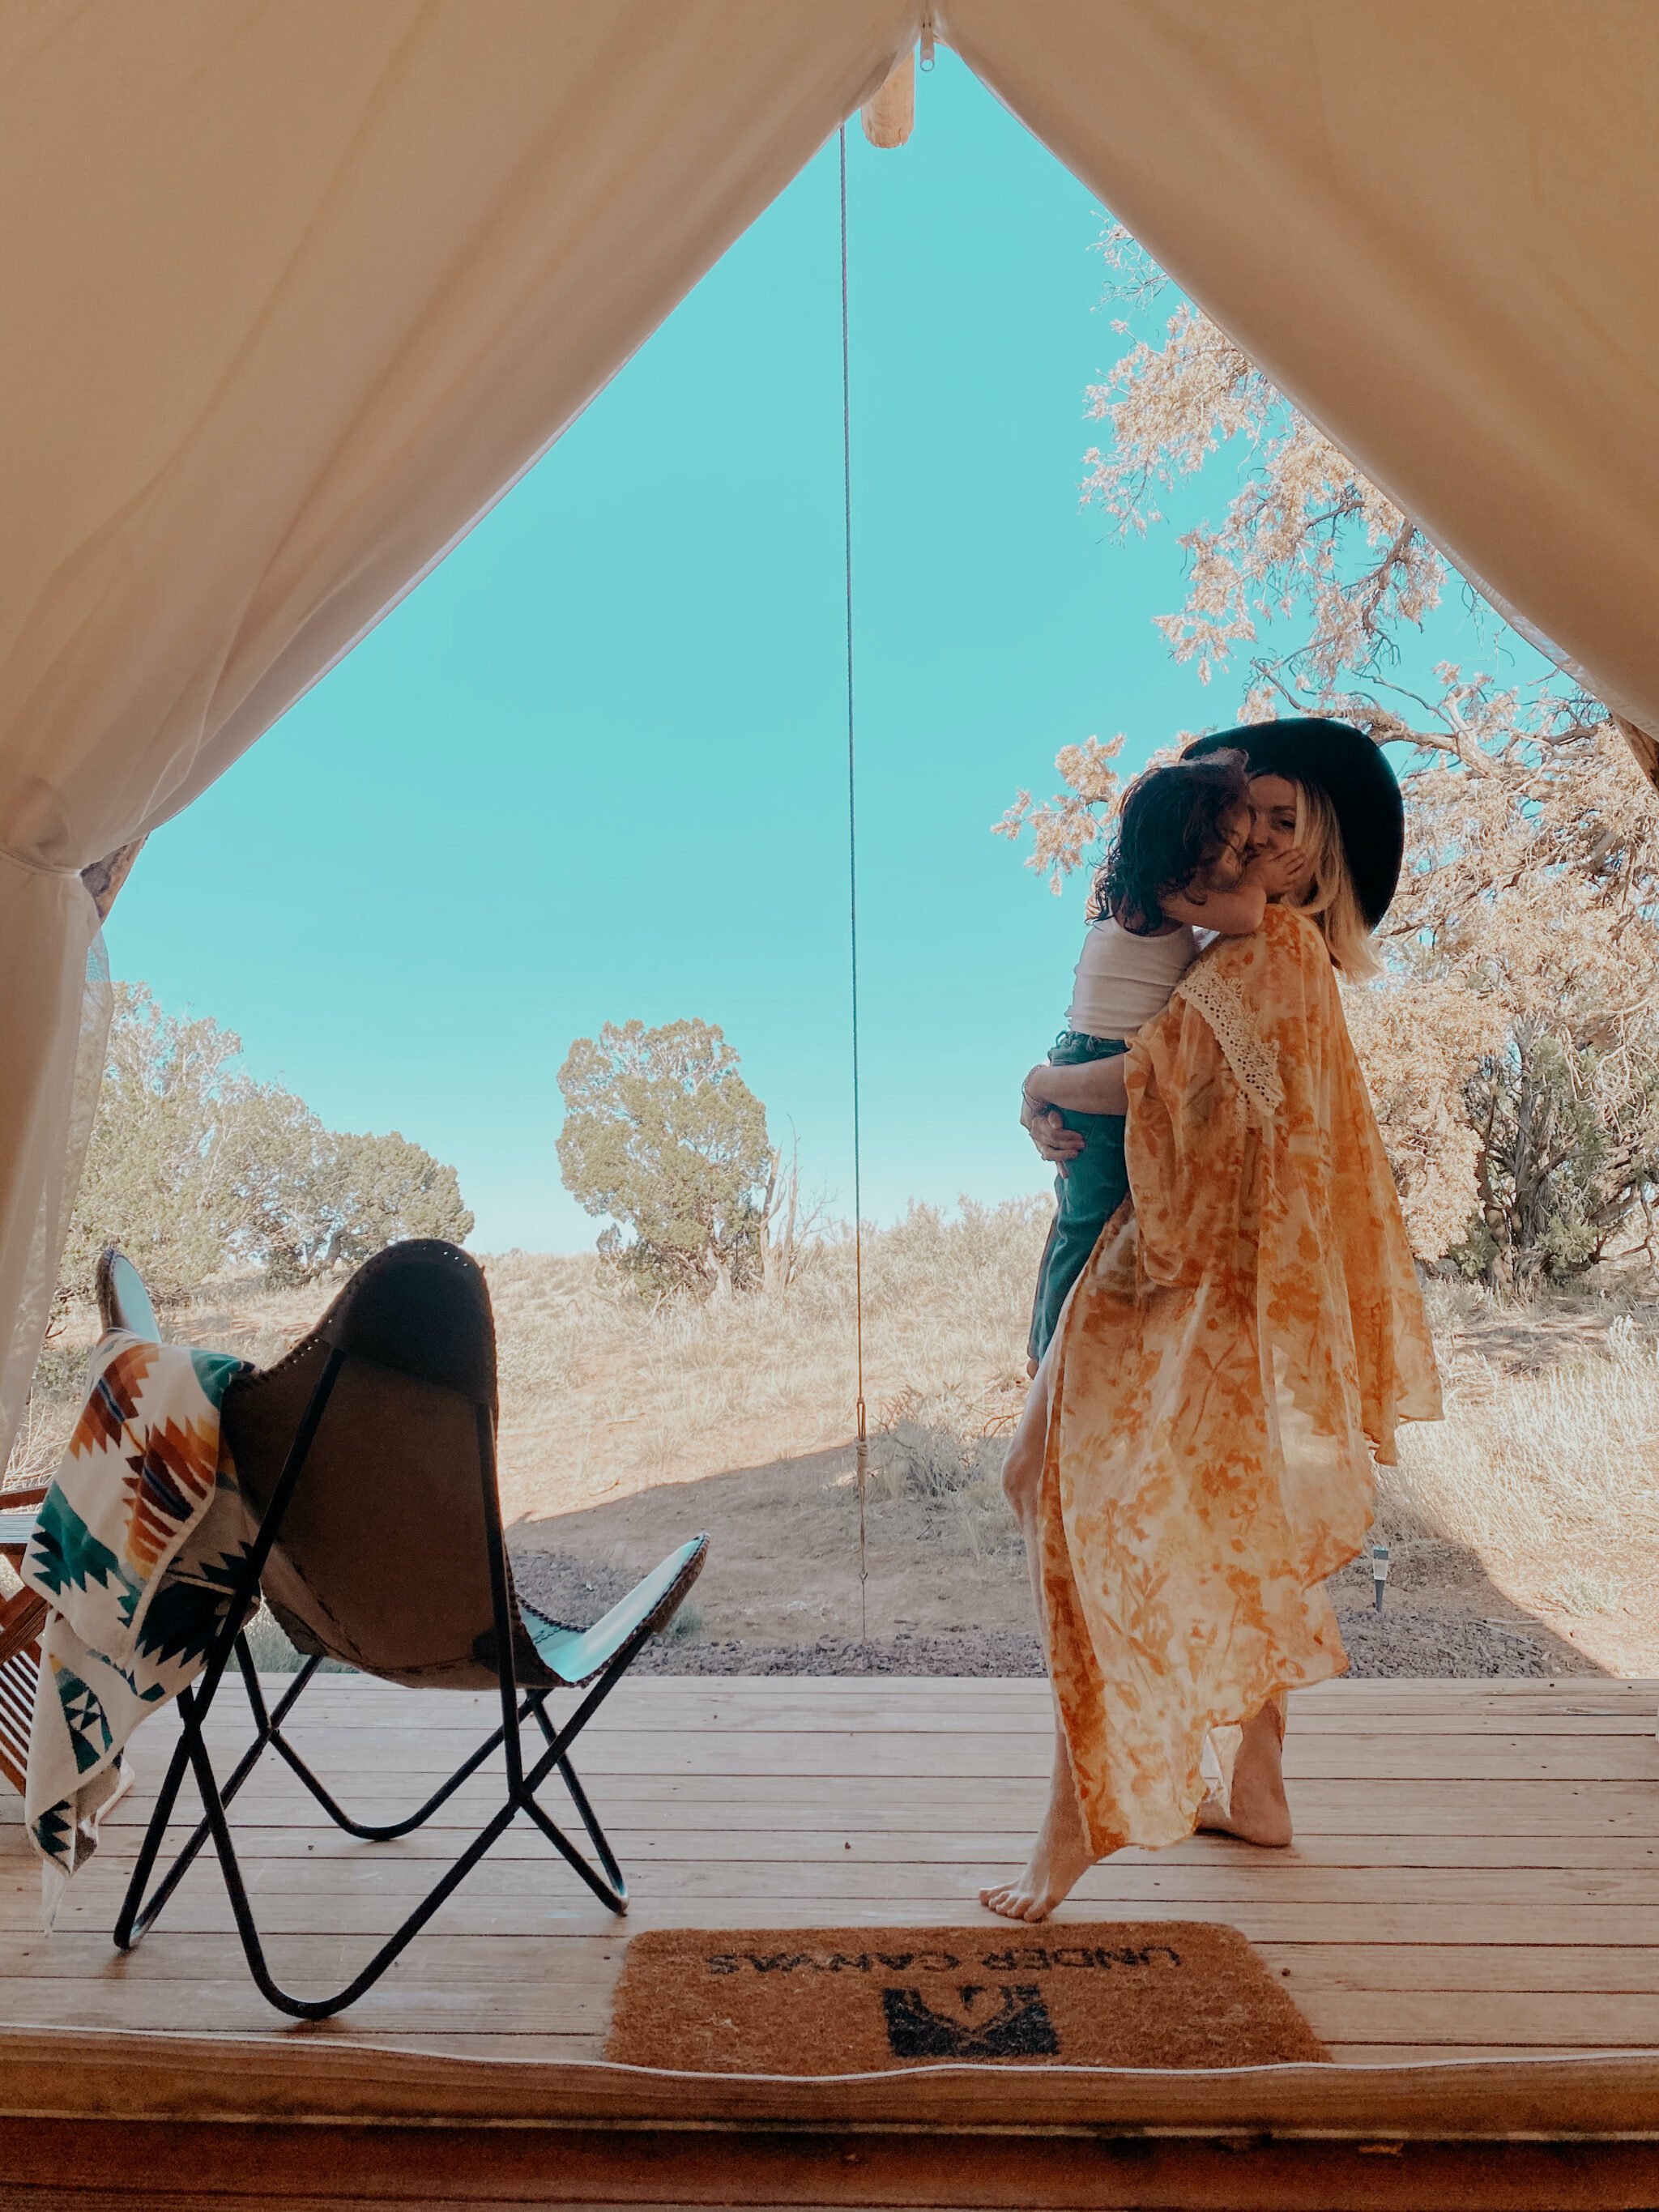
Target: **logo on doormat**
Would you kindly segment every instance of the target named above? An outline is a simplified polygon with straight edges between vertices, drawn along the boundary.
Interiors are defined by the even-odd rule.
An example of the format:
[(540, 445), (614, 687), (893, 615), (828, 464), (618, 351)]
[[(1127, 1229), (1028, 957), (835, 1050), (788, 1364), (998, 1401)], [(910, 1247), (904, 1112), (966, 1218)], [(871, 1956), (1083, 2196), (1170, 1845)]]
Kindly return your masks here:
[(1057, 2056), (1060, 2044), (1039, 1989), (1034, 1985), (1000, 1985), (995, 1992), (985, 1985), (965, 1984), (959, 1987), (960, 2015), (933, 2008), (915, 1988), (885, 1987), (881, 1992), (890, 2048), (896, 2057), (908, 2059), (960, 2059), (967, 2061)]

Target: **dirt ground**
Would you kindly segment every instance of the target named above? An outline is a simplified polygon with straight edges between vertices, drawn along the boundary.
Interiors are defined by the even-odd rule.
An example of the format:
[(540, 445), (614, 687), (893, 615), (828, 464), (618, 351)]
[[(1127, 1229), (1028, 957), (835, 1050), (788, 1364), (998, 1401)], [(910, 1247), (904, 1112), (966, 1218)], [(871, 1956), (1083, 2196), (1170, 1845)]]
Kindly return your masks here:
[[(529, 1435), (503, 1431), (503, 1486), (526, 1596), (574, 1621), (602, 1594), (616, 1595), (675, 1544), (701, 1529), (711, 1536), (709, 1564), (693, 1596), (685, 1630), (653, 1662), (673, 1671), (1040, 1672), (1022, 1549), (992, 1481), (938, 1500), (897, 1495), (879, 1466), (866, 1480), (862, 1548), (854, 1455), (848, 1443), (669, 1480), (588, 1435), (582, 1470), (539, 1468)], [(1392, 1542), (1382, 1612), (1376, 1613), (1370, 1559), (1358, 1559), (1332, 1583), (1357, 1674), (1595, 1674), (1659, 1676), (1659, 1593), (1638, 1589), (1632, 1601), (1586, 1612), (1551, 1595), (1560, 1561), (1513, 1551), (1483, 1558), (1467, 1545), (1416, 1537)], [(1477, 1361), (1497, 1376), (1533, 1374), (1601, 1347), (1619, 1316), (1612, 1310), (1480, 1310), (1443, 1334), (1439, 1350), (1449, 1379)], [(1595, 1563), (1575, 1562), (1581, 1583)]]
[[(1041, 1640), (1030, 1627), (909, 1629), (865, 1636), (826, 1631), (811, 1641), (713, 1634), (696, 1601), (678, 1629), (659, 1639), (638, 1662), (647, 1673), (710, 1674), (1040, 1676), (1046, 1671)], [(1387, 1600), (1382, 1611), (1359, 1601), (1373, 1589), (1340, 1577), (1334, 1588), (1351, 1674), (1363, 1677), (1484, 1677), (1597, 1674), (1605, 1670), (1516, 1607), (1494, 1617)], [(568, 1553), (514, 1551), (516, 1584), (526, 1601), (563, 1623), (584, 1627), (627, 1593), (635, 1577), (632, 1571), (601, 1566)]]

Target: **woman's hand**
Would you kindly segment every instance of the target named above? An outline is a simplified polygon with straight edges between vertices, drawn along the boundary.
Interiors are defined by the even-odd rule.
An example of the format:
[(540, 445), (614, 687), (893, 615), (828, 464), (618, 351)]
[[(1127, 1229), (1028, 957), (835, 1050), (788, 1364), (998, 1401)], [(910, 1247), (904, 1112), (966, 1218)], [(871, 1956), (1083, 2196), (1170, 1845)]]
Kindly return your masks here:
[(1248, 863), (1243, 879), (1258, 884), (1270, 901), (1298, 895), (1308, 888), (1313, 868), (1313, 856), (1304, 848), (1292, 845), (1279, 851), (1262, 851)]
[(1065, 1173), (1070, 1162), (1085, 1147), (1082, 1134), (1066, 1127), (1057, 1109), (1032, 1097), (1029, 1091), (1024, 1093), (1020, 1119), (1042, 1158)]

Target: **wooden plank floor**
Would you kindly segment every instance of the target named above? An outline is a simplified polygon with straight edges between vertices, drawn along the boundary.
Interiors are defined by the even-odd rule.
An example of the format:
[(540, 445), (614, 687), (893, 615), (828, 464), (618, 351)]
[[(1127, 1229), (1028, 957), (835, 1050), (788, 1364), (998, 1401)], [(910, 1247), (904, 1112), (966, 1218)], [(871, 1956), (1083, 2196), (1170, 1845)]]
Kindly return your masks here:
[[(1127, 1852), (1092, 1871), (1058, 1918), (1176, 1917), (1232, 1922), (1256, 1943), (1339, 2060), (1361, 2063), (1659, 2049), (1659, 1766), (1655, 1685), (1578, 1680), (1549, 1683), (1339, 1682), (1294, 1698), (1285, 1759), (1299, 1834), (1284, 1854), (1203, 1837), (1158, 1855)], [(1028, 1680), (657, 1680), (625, 1686), (584, 1738), (579, 1765), (629, 1876), (634, 1899), (625, 1928), (974, 1922), (980, 1882), (1018, 1863), (1038, 1814), (1048, 1756), (1046, 1686)], [(585, 2060), (599, 2056), (625, 1935), (527, 1826), (507, 1837), (375, 1990), (335, 2022), (296, 2029), (268, 2008), (248, 1982), (216, 1868), (204, 1858), (140, 1949), (124, 1960), (108, 1940), (121, 1887), (172, 1734), (161, 1715), (139, 1737), (140, 1787), (107, 1826), (104, 1851), (72, 1884), (52, 1936), (40, 1932), (38, 1873), (15, 1817), (0, 1831), (0, 2026), (290, 2037), (477, 2056)], [(236, 1807), (249, 1879), (277, 1975), (304, 1993), (338, 1984), (401, 1915), (493, 1795), (483, 1777), (417, 1837), (368, 1847), (337, 1834), (279, 1763), (269, 1760)], [(364, 1818), (390, 1818), (410, 1808), (491, 1723), (488, 1703), (330, 1676), (313, 1685), (291, 1733), (325, 1780)], [(246, 1708), (227, 1698), (216, 1738), (228, 1750), (246, 1726)]]

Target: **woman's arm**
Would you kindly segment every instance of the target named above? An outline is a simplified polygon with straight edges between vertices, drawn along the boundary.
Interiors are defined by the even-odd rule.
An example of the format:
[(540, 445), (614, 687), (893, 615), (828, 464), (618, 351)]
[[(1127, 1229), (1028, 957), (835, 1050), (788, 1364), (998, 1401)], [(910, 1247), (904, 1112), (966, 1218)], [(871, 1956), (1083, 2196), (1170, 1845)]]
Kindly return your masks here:
[(1033, 1068), (1025, 1079), (1024, 1093), (1027, 1103), (1036, 1107), (1053, 1106), (1074, 1111), (1113, 1115), (1127, 1114), (1127, 1096), (1124, 1076), (1124, 1054), (1075, 1065), (1055, 1066), (1044, 1062)]
[(1262, 883), (1247, 876), (1232, 890), (1207, 891), (1194, 898), (1178, 893), (1160, 895), (1160, 907), (1168, 919), (1212, 931), (1226, 937), (1249, 935), (1261, 927), (1267, 902), (1267, 890)]

